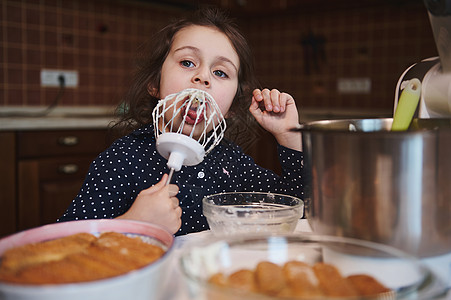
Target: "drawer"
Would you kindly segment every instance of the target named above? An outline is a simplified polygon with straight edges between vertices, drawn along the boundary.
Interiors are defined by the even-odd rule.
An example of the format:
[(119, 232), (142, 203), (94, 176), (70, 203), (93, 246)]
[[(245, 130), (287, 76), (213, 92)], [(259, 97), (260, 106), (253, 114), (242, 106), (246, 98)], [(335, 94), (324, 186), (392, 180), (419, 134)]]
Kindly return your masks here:
[(36, 181), (61, 180), (84, 179), (93, 160), (95, 159), (96, 155), (92, 154), (87, 154), (71, 157), (58, 157), (52, 158), (30, 159), (24, 159), (19, 161), (18, 165), (20, 178), (29, 178), (29, 181)]
[(81, 188), (91, 163), (95, 156), (95, 154), (72, 157), (63, 157), (28, 159), (23, 159), (18, 162), (17, 183), (18, 188), (17, 203), (17, 229), (22, 230), (54, 222), (62, 215)]
[(22, 131), (17, 133), (17, 140), (18, 158), (28, 158), (76, 154), (76, 155), (93, 153), (91, 154), (98, 154), (107, 148), (110, 143), (106, 129), (97, 130), (91, 129), (89, 130), (56, 130), (50, 131)]

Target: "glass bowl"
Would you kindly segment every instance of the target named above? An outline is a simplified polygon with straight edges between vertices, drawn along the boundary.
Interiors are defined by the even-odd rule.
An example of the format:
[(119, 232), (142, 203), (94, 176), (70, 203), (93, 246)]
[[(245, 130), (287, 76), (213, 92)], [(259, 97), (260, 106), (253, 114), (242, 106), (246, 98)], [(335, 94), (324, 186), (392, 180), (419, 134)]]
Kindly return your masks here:
[(86, 282), (62, 284), (46, 284), (42, 285), (26, 284), (17, 284), (0, 282), (0, 299), (7, 300), (77, 300), (81, 299), (86, 300), (108, 299), (110, 300), (135, 299), (139, 300), (152, 299), (159, 297), (162, 292), (161, 287), (165, 282), (169, 273), (170, 255), (173, 250), (174, 238), (172, 234), (158, 225), (137, 221), (113, 219), (98, 219), (94, 220), (85, 220), (56, 223), (34, 228), (13, 234), (0, 240), (0, 256), (7, 250), (13, 247), (55, 239), (78, 233), (85, 232), (97, 235), (103, 232), (118, 232), (130, 236), (138, 236), (146, 242), (160, 246), (167, 252), (157, 260), (141, 268), (110, 278)]
[(261, 192), (226, 192), (207, 196), (203, 198), (203, 213), (206, 218), (212, 232), (217, 235), (228, 235), (240, 233), (260, 233), (264, 232), (279, 233), (290, 233), (294, 231), (299, 220), (303, 215), (303, 201), (298, 198), (292, 196), (273, 193)]
[[(299, 299), (318, 299), (337, 300), (358, 299), (362, 300), (377, 299), (433, 299), (444, 294), (447, 287), (418, 259), (392, 247), (371, 242), (348, 238), (305, 234), (267, 235), (240, 235), (204, 240), (190, 246), (182, 252), (179, 261), (180, 270), (187, 284), (191, 298), (201, 300), (244, 299), (248, 300)], [(311, 266), (320, 262), (330, 264), (336, 267), (343, 278), (350, 275), (363, 274), (371, 276), (392, 291), (370, 296), (352, 297), (343, 297), (337, 298), (326, 296), (303, 298), (281, 298), (277, 295), (283, 294), (283, 291), (269, 295), (233, 288), (229, 285), (221, 286), (208, 281), (214, 274), (221, 273), (227, 276), (239, 270), (255, 270), (257, 264), (264, 261), (270, 262), (281, 266), (290, 261), (298, 261), (307, 263)]]

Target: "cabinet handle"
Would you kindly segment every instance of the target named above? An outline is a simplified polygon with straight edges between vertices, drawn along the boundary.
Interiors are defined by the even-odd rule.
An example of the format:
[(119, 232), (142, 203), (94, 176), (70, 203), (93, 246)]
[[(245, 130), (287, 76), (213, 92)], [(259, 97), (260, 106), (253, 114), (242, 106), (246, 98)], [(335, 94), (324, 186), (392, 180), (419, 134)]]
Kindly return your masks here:
[(58, 166), (58, 171), (64, 174), (72, 174), (76, 173), (79, 169), (78, 165), (76, 164), (68, 164), (64, 165)]
[(78, 144), (79, 142), (79, 138), (76, 136), (63, 136), (65, 137), (60, 137), (58, 138), (58, 142), (60, 145), (69, 146), (73, 146)]

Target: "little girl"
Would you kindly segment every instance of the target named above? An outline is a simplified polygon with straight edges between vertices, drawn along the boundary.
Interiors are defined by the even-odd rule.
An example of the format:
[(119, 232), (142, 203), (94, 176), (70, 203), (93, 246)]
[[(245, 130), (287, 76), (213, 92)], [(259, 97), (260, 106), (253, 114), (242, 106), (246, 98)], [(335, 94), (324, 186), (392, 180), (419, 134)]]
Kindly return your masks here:
[[(92, 163), (81, 190), (59, 221), (99, 218), (123, 218), (150, 222), (162, 225), (177, 235), (206, 230), (208, 225), (202, 213), (202, 198), (207, 195), (221, 192), (242, 191), (261, 191), (288, 194), (302, 198), (302, 145), (300, 133), (290, 131), (298, 124), (298, 113), (294, 99), (288, 94), (272, 89), (254, 89), (257, 85), (254, 75), (250, 48), (234, 24), (222, 13), (213, 9), (205, 9), (197, 12), (190, 18), (178, 21), (165, 27), (152, 39), (151, 50), (144, 50), (148, 57), (142, 57), (134, 82), (125, 98), (127, 110), (116, 127), (123, 129), (128, 134), (117, 140)], [(194, 88), (206, 91), (214, 98), (228, 123), (241, 121), (242, 126), (247, 126), (247, 116), (253, 117), (263, 128), (271, 133), (277, 140), (279, 157), (282, 168), (281, 177), (259, 166), (236, 145), (225, 139), (208, 153), (200, 164), (193, 166), (183, 166), (180, 171), (175, 172), (170, 185), (165, 185), (168, 171), (167, 162), (156, 150), (152, 111), (159, 99), (188, 88)]]

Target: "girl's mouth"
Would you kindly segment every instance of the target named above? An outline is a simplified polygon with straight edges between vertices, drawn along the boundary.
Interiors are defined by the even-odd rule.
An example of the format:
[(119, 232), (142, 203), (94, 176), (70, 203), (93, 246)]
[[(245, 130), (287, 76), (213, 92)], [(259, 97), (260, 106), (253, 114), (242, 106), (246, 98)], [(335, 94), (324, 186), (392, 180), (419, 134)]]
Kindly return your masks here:
[(188, 111), (186, 111), (186, 105), (182, 110), (182, 115), (185, 116), (185, 123), (186, 123), (190, 125), (194, 125), (199, 123), (203, 121), (204, 119), (204, 118), (203, 114), (199, 115), (198, 115), (197, 111), (197, 107), (189, 107)]

